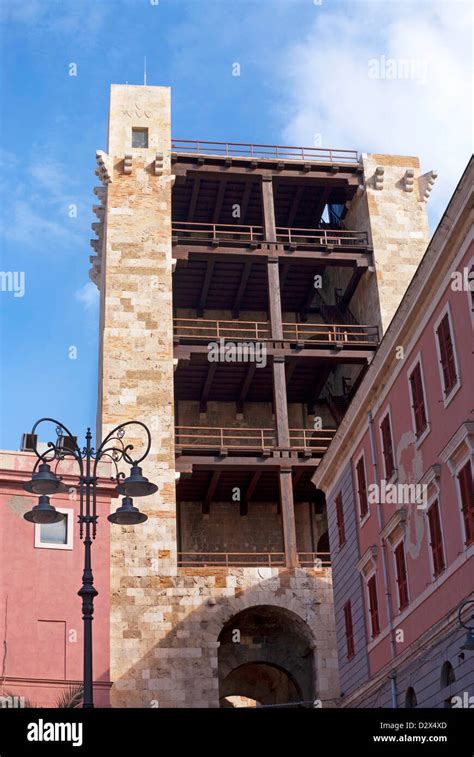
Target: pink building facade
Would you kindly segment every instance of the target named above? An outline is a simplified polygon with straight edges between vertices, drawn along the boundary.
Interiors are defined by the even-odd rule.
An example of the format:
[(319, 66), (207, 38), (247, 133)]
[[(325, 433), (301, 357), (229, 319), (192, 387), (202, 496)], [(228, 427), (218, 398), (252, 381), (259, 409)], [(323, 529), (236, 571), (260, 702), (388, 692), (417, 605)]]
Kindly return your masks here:
[[(77, 592), (81, 585), (84, 551), (78, 528), (79, 499), (77, 495), (78, 476), (73, 463), (68, 460), (62, 462), (58, 471), (70, 491), (50, 498), (53, 505), (67, 516), (62, 522), (53, 526), (34, 525), (24, 520), (23, 515), (37, 503), (37, 497), (23, 490), (22, 484), (30, 478), (36, 458), (32, 452), (0, 452), (0, 632), (2, 647), (2, 664), (0, 674), (0, 706), (22, 706), (22, 698), (39, 707), (56, 706), (61, 694), (82, 681), (83, 641), (81, 602)], [(95, 585), (99, 593), (96, 599), (93, 626), (94, 650), (94, 691), (96, 707), (109, 706), (109, 675), (110, 553), (109, 524), (105, 518), (110, 512), (113, 487), (108, 463), (99, 467), (101, 477), (97, 500), (99, 516), (97, 535), (92, 548), (92, 561)]]
[(457, 609), (465, 600), (474, 599), (474, 502), (473, 497), (474, 409), (474, 247), (472, 209), (474, 165), (471, 160), (459, 184), (358, 391), (312, 482), (326, 493), (332, 562), (342, 704), (353, 707), (442, 707), (465, 706), (474, 692), (474, 651), (461, 650), (466, 634), (458, 624)]

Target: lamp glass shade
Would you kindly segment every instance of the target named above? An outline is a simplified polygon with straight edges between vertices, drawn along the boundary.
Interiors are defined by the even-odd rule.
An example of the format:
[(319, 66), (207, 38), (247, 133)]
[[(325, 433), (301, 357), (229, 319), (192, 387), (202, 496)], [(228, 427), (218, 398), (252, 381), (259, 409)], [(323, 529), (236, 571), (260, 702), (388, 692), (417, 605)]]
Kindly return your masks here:
[(62, 483), (55, 473), (51, 471), (50, 466), (46, 463), (41, 463), (38, 468), (38, 470), (33, 473), (31, 480), (23, 484), (23, 489), (29, 492), (40, 495), (48, 495), (67, 491), (67, 486)]
[(474, 651), (474, 628), (468, 630), (464, 644), (461, 647), (462, 650), (470, 651)]
[(24, 519), (30, 522), (40, 524), (49, 524), (58, 522), (64, 519), (64, 514), (57, 511), (50, 503), (49, 497), (45, 495), (41, 495), (36, 506), (32, 508), (32, 510), (24, 514)]
[(148, 518), (148, 516), (140, 512), (133, 504), (133, 500), (129, 497), (124, 497), (122, 500), (122, 505), (116, 509), (116, 511), (108, 516), (108, 520), (112, 523), (118, 525), (136, 525), (145, 522)]
[(123, 494), (127, 497), (140, 497), (150, 495), (158, 491), (158, 486), (150, 482), (147, 478), (143, 476), (141, 467), (137, 466), (132, 466), (130, 476), (117, 485), (117, 490), (119, 494)]

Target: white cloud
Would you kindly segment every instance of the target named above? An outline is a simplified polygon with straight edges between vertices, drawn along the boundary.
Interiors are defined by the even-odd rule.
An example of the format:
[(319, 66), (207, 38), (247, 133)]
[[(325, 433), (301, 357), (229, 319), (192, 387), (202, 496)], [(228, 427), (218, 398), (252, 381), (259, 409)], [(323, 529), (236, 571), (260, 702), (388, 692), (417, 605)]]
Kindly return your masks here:
[(98, 288), (91, 282), (89, 282), (75, 292), (74, 296), (77, 301), (80, 302), (86, 311), (91, 311), (96, 312), (98, 307), (100, 298)]
[(67, 222), (61, 223), (51, 219), (51, 214), (36, 210), (32, 203), (22, 200), (16, 200), (8, 208), (9, 224), (4, 230), (5, 238), (33, 247), (46, 242), (51, 244), (60, 240), (68, 244), (80, 242), (80, 237), (73, 232)]
[[(439, 177), (428, 202), (432, 226), (438, 221), (459, 179), (472, 151), (471, 109), (472, 105), (472, 82), (469, 61), (471, 18), (471, 3), (453, 1), (438, 3), (356, 3), (349, 16), (347, 6), (319, 12), (316, 21), (303, 40), (286, 51), (280, 69), (283, 82), (285, 106), (280, 106), (280, 115), (285, 119), (284, 138), (288, 143), (314, 145), (315, 134), (322, 134), (322, 146), (394, 154), (419, 155), (423, 171), (439, 170)], [(415, 78), (377, 79), (369, 78), (369, 61), (380, 57), (416, 62), (418, 74)]]

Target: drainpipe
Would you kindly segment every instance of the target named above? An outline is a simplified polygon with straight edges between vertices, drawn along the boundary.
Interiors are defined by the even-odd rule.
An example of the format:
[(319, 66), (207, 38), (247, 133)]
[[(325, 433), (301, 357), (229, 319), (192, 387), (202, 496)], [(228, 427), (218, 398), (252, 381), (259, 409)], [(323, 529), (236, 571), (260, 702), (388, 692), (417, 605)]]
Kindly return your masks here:
[[(392, 658), (396, 658), (396, 652), (393, 623), (391, 596), (388, 578), (388, 573), (386, 553), (386, 545), (383, 539), (381, 545), (383, 572), (385, 587), (387, 611), (390, 634), (390, 638)], [(369, 410), (368, 416), (369, 434), (370, 438), (371, 454), (375, 483), (379, 482), (375, 450), (375, 443), (372, 414)], [(381, 510), (380, 502), (377, 506), (377, 515), (379, 532), (382, 530), (384, 525)], [(392, 678), (392, 688), (395, 684), (395, 694), (396, 692), (396, 681), (394, 685)]]
[(395, 670), (392, 670), (389, 675), (391, 686), (391, 690), (392, 708), (398, 708), (397, 699), (397, 674)]

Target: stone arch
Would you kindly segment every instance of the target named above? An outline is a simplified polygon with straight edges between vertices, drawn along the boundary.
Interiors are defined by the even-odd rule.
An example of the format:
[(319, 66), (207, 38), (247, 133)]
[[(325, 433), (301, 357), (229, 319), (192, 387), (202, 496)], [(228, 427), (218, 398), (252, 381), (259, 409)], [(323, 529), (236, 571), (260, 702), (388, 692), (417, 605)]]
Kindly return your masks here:
[(315, 647), (312, 631), (305, 621), (293, 611), (275, 604), (255, 604), (241, 610), (232, 616), (223, 624), (218, 636), (218, 669), (220, 698), (233, 694), (255, 699), (263, 704), (284, 704), (297, 701), (311, 703), (315, 696), (316, 676), (314, 651)]
[(259, 662), (248, 662), (232, 670), (221, 683), (220, 700), (227, 699), (232, 696), (237, 696), (255, 700), (260, 706), (271, 705), (303, 701), (303, 694), (298, 684), (290, 673), (283, 668), (273, 663)]

